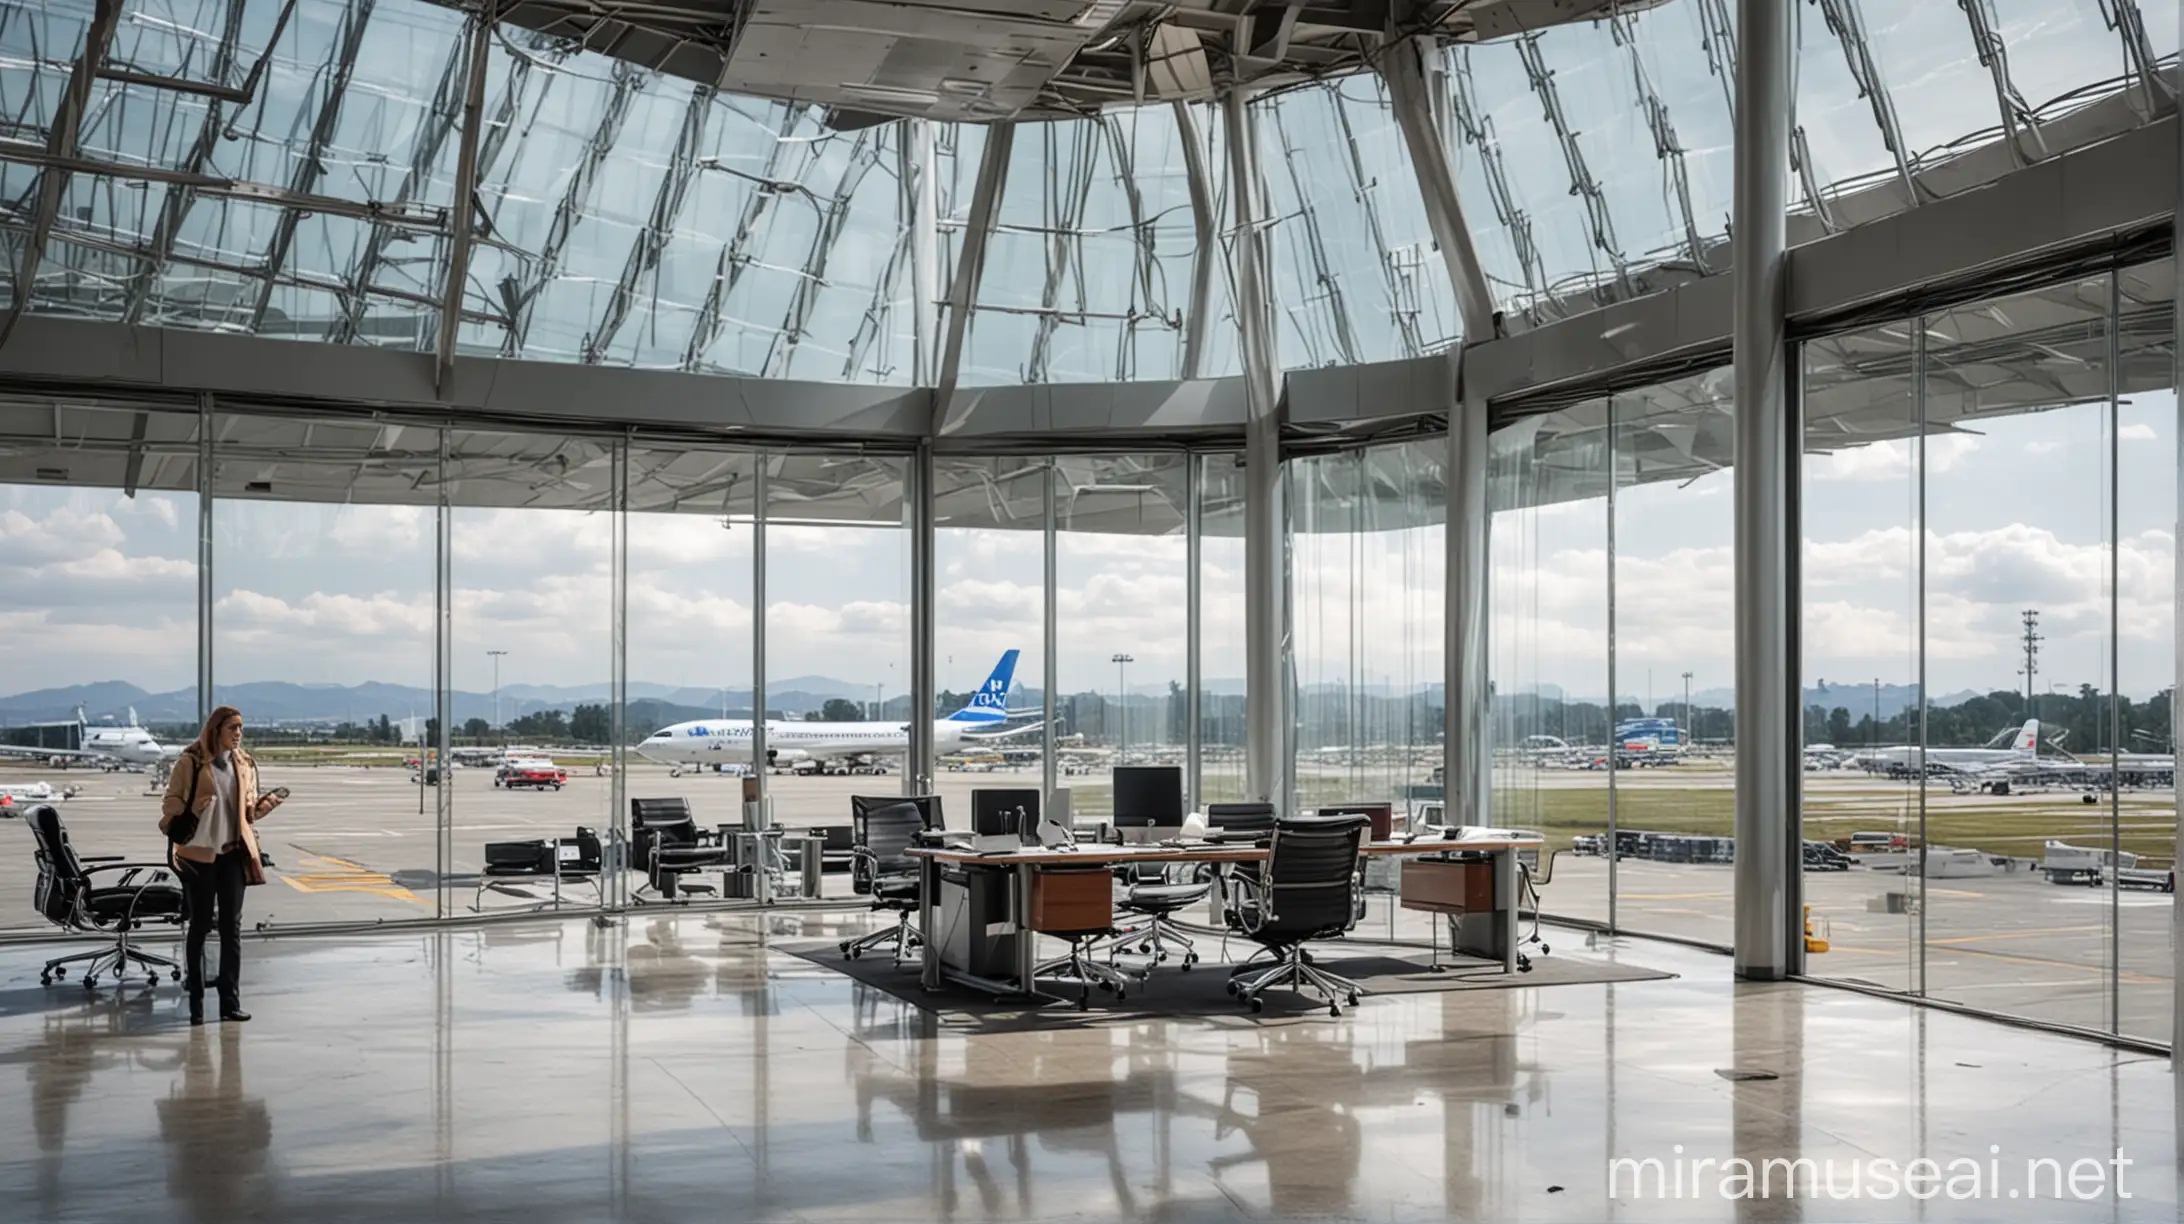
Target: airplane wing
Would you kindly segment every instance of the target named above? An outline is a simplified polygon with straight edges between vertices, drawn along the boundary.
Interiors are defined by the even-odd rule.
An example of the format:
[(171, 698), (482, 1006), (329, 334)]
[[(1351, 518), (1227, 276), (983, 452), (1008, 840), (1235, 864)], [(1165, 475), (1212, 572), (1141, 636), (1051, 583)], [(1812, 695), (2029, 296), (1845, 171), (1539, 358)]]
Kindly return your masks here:
[(0, 757), (37, 760), (41, 761), (56, 758), (87, 760), (102, 760), (115, 759), (111, 753), (77, 749), (45, 748), (16, 745), (0, 745)]
[(1043, 721), (1032, 723), (1026, 726), (993, 732), (964, 732), (961, 737), (967, 741), (975, 740), (980, 741), (1012, 738), (1039, 730), (1044, 725)]

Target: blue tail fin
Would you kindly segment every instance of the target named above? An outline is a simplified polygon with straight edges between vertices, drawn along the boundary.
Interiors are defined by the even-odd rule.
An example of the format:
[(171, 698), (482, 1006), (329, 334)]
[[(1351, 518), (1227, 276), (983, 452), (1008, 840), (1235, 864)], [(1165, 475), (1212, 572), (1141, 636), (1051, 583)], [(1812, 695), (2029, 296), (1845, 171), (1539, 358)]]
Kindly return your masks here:
[(1006, 721), (1008, 717), (1007, 699), (1020, 651), (1015, 649), (1006, 651), (993, 671), (964, 707), (949, 717), (947, 721), (978, 724), (998, 724)]

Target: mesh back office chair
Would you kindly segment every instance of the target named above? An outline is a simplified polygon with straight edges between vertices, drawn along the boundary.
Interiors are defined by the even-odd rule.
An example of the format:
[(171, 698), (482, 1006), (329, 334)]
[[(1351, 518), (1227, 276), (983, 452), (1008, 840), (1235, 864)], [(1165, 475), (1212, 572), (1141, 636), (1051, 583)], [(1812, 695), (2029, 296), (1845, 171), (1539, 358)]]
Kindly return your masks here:
[(1261, 994), (1272, 985), (1288, 985), (1301, 992), (1308, 985), (1327, 998), (1331, 1014), (1340, 1016), (1340, 998), (1355, 1006), (1361, 990), (1356, 983), (1308, 964), (1305, 943), (1339, 936), (1356, 922), (1360, 888), (1358, 862), (1368, 825), (1365, 817), (1301, 817), (1277, 821), (1261, 892), (1245, 900), (1231, 916), (1232, 925), (1276, 956), (1273, 966), (1239, 966), (1228, 987), (1256, 1013), (1264, 1008)]
[(646, 889), (656, 890), (661, 900), (674, 902), (684, 893), (713, 891), (710, 885), (682, 883), (681, 876), (728, 866), (733, 851), (718, 838), (699, 829), (685, 799), (677, 798), (631, 798), (631, 823), (633, 847), (646, 875), (646, 882), (630, 896), (633, 902), (644, 902)]
[(895, 961), (900, 963), (911, 949), (922, 946), (925, 937), (911, 922), (911, 915), (920, 908), (923, 881), (918, 862), (907, 855), (922, 833), (938, 824), (939, 801), (924, 806), (910, 798), (852, 797), (853, 854), (852, 891), (871, 898), (871, 910), (894, 910), (898, 916), (895, 924), (839, 944), (843, 956), (852, 959), (892, 941)]
[[(1209, 836), (1212, 840), (1251, 843), (1267, 840), (1274, 830), (1276, 821), (1274, 804), (1262, 801), (1210, 803), (1206, 810)], [(1253, 863), (1206, 865), (1200, 869), (1201, 877), (1215, 881), (1220, 886), (1223, 908), (1233, 908), (1256, 892), (1261, 882), (1262, 865)]]
[[(186, 913), (183, 891), (168, 863), (123, 862), (122, 856), (78, 857), (69, 839), (58, 809), (48, 804), (32, 808), (27, 815), (34, 839), (37, 874), (34, 890), (35, 907), (51, 922), (66, 931), (114, 935), (113, 945), (48, 960), (41, 971), (41, 984), (50, 985), (54, 977), (65, 977), (70, 964), (87, 960), (80, 978), (87, 989), (95, 986), (100, 975), (110, 968), (117, 981), (127, 978), (132, 962), (150, 970), (148, 982), (156, 985), (158, 968), (168, 969), (171, 981), (181, 977), (176, 961), (132, 946), (131, 933), (152, 924), (178, 927)], [(118, 882), (96, 885), (93, 877), (108, 872), (122, 872)]]

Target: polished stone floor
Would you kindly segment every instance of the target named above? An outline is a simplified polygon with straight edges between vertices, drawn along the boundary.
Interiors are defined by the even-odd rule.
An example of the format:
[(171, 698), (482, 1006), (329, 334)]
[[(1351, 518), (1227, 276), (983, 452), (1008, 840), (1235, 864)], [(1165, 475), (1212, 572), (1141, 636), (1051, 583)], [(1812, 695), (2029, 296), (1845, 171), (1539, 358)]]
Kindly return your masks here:
[[(0, 1164), (0, 1219), (110, 1221), (1231, 1220), (2176, 1220), (2169, 1062), (1822, 987), (1735, 985), (1723, 957), (1635, 941), (1557, 940), (1555, 956), (1607, 957), (1676, 971), (1675, 980), (1373, 998), (1341, 1018), (1084, 1021), (1073, 1014), (992, 1027), (922, 1011), (780, 951), (779, 944), (862, 929), (863, 916), (675, 914), (606, 927), (553, 919), (440, 933), (255, 941), (245, 949), (250, 1024), (188, 1028), (172, 986), (124, 994), (37, 983), (40, 948), (0, 949)], [(1610, 1159), (1656, 1160), (1664, 1182), (1682, 1160), (1834, 1160), (1838, 1190), (1893, 1198), (1788, 1199), (1778, 1170), (1768, 1200), (1725, 1198), (1718, 1166), (1692, 1166), (1685, 1197), (1640, 1198), (1628, 1167), (1611, 1198)], [(2034, 1159), (2106, 1162), (2119, 1150), (2132, 1163), (2082, 1201)], [(1883, 1173), (1920, 1158), (1979, 1162), (1919, 1202)]]

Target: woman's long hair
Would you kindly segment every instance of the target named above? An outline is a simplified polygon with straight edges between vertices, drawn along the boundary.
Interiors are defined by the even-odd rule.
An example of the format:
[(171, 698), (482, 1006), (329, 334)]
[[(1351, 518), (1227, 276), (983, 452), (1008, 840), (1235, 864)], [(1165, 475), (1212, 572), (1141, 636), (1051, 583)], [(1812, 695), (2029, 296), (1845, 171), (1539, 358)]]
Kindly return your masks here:
[(196, 746), (208, 760), (219, 752), (218, 741), (220, 730), (229, 719), (242, 717), (238, 708), (223, 704), (212, 711), (205, 722), (196, 741)]

